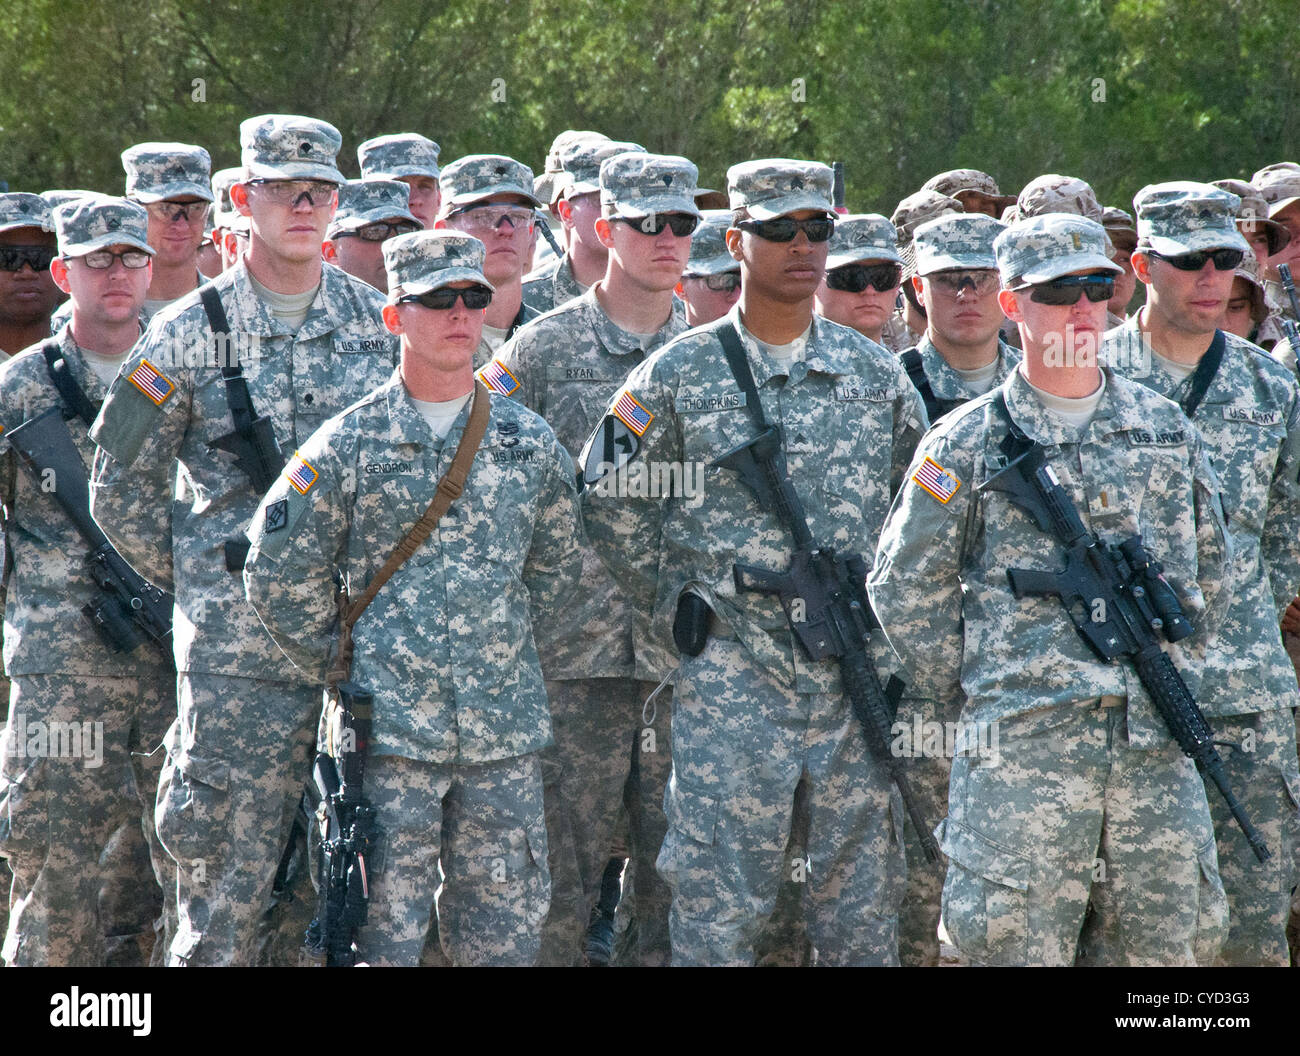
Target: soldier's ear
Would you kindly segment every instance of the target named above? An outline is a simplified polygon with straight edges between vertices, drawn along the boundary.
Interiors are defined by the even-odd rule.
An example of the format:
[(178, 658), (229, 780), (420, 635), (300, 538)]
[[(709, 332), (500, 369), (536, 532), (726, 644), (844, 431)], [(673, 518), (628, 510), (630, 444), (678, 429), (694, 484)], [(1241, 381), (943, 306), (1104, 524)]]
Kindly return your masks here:
[(1131, 263), (1135, 274), (1138, 280), (1147, 285), (1152, 285), (1152, 279), (1150, 265), (1150, 257), (1145, 252), (1135, 251), (1131, 257)]
[(923, 308), (925, 308), (925, 301), (922, 278), (917, 275), (913, 275), (910, 279), (917, 303)]
[(740, 229), (735, 227), (729, 227), (724, 234), (725, 243), (730, 255), (734, 260), (739, 261), (743, 260), (742, 245), (742, 233)]
[(566, 198), (560, 198), (551, 206), (551, 210), (556, 217), (566, 226), (572, 225), (572, 204)]
[(395, 335), (400, 335), (404, 333), (404, 329), (399, 312), (395, 304), (389, 304), (383, 305), (382, 312), (383, 321), (388, 330)]
[(597, 238), (603, 246), (611, 250), (615, 244), (612, 235), (612, 226), (608, 218), (602, 216), (595, 221), (594, 227)]
[(322, 243), (322, 259), (329, 263), (338, 265), (338, 247), (337, 242), (331, 239), (325, 239)]
[(241, 214), (247, 216), (251, 216), (246, 185), (242, 183), (234, 183), (230, 190), (230, 197), (232, 206)]
[(998, 303), (1004, 315), (1013, 322), (1023, 322), (1023, 314), (1020, 308), (1018, 295), (1015, 291), (1008, 289), (1001, 289), (998, 293)]
[(51, 260), (50, 267), (51, 276), (56, 285), (62, 292), (70, 294), (70, 286), (68, 280), (68, 272), (67, 263), (60, 257), (56, 256)]

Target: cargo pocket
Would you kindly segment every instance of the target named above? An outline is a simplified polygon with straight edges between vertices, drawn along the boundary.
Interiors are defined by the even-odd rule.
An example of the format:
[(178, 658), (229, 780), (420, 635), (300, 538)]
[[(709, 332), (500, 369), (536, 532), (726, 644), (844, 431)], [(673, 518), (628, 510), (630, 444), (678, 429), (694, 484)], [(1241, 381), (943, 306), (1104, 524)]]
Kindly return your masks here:
[(47, 759), (41, 757), (36, 759), (23, 771), (0, 779), (0, 855), (18, 861), (44, 861), (49, 849), (48, 797), (43, 778)]
[(545, 818), (543, 814), (535, 817), (526, 824), (524, 831), (523, 852), (520, 865), (521, 874), (525, 879), (526, 914), (530, 929), (539, 929), (549, 910), (551, 891)]
[(228, 762), (210, 754), (196, 745), (193, 749), (179, 748), (171, 758), (170, 774), (165, 773), (160, 786), (156, 812), (156, 822), (159, 839), (172, 857), (182, 866), (206, 860), (209, 870), (214, 863), (209, 861), (231, 837), (229, 830), (230, 802), (228, 792), (231, 766)]
[(1027, 960), (1027, 893), (1031, 864), (1028, 859), (998, 846), (972, 830), (948, 818), (941, 827), (940, 848), (950, 861), (942, 895), (942, 914), (946, 929), (962, 955), (983, 964), (1007, 966), (1025, 964)]
[(1198, 966), (1212, 965), (1228, 935), (1229, 912), (1227, 899), (1220, 875), (1215, 840), (1211, 840), (1197, 851), (1199, 871), (1197, 926), (1193, 950)]
[(667, 830), (656, 865), (657, 871), (673, 890), (678, 912), (687, 917), (714, 919), (717, 896), (717, 868), (715, 848), (718, 824), (719, 805), (716, 799), (682, 785), (675, 777), (669, 783), (665, 796)]

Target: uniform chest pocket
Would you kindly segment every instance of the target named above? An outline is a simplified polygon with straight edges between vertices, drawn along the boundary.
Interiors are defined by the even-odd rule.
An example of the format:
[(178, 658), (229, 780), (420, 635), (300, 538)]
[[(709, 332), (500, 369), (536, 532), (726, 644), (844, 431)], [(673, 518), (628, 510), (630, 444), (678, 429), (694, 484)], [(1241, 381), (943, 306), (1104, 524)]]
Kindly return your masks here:
[(585, 367), (549, 367), (547, 371), (545, 396), (540, 411), (554, 430), (563, 445), (571, 451), (579, 450), (600, 419), (622, 380), (607, 372)]
[(1225, 512), (1233, 529), (1255, 535), (1262, 531), (1278, 457), (1286, 439), (1285, 427), (1271, 422), (1258, 422), (1248, 417), (1232, 417), (1235, 408), (1224, 408), (1225, 422), (1212, 439), (1210, 457), (1219, 479)]
[[(382, 563), (427, 509), (436, 492), (436, 482), (416, 473), (370, 473), (362, 466), (363, 483), (359, 490), (352, 535), (364, 548), (364, 557), (378, 564)], [(436, 545), (427, 539), (408, 560), (419, 568), (433, 561), (437, 555)]]

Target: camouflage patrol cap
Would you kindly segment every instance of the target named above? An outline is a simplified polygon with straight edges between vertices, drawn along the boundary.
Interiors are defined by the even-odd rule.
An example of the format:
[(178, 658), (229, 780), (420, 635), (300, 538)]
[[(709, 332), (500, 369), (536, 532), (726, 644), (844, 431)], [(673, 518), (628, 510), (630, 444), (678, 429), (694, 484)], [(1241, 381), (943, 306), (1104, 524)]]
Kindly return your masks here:
[(1144, 186), (1134, 198), (1140, 251), (1150, 250), (1160, 254), (1177, 255), (1201, 250), (1221, 248), (1246, 249), (1248, 244), (1236, 228), (1235, 215), (1240, 202), (1239, 196), (1211, 185), (1187, 181), (1175, 181)]
[(608, 157), (600, 164), (599, 181), (602, 209), (614, 216), (638, 218), (657, 213), (684, 213), (697, 217), (701, 215), (694, 201), (698, 172), (696, 166), (684, 157), (630, 151)]
[(170, 142), (147, 142), (131, 146), (120, 155), (126, 175), (125, 196), (146, 204), (183, 196), (190, 196), (213, 201), (210, 185), (211, 160), (208, 152), (200, 146)]
[(46, 232), (54, 232), (54, 227), (50, 204), (40, 195), (18, 192), (0, 193), (0, 232), (8, 231), (27, 227), (34, 227)]
[(543, 172), (534, 179), (534, 193), (539, 200), (548, 205), (553, 204), (563, 191), (563, 181), (557, 178), (562, 171), (560, 156), (569, 146), (584, 140), (609, 140), (604, 134), (594, 131), (568, 129), (558, 134), (553, 140), (545, 160)]
[(1268, 219), (1269, 209), (1268, 203), (1253, 184), (1238, 179), (1213, 180), (1211, 185), (1237, 195), (1241, 200), (1235, 217), (1238, 228), (1244, 236), (1262, 234), (1267, 238), (1269, 255), (1275, 255), (1290, 242), (1291, 236), (1289, 230), (1280, 223)]
[(211, 185), (214, 205), (212, 213), (214, 227), (231, 228), (236, 218), (241, 216), (233, 206), (230, 196), (230, 188), (243, 179), (243, 167), (232, 167), (219, 170), (211, 175)]
[(1117, 207), (1104, 207), (1103, 212), (1102, 223), (1112, 244), (1121, 252), (1131, 253), (1137, 244), (1137, 232), (1136, 225), (1131, 215), (1126, 211)]
[(784, 159), (757, 159), (730, 166), (727, 173), (729, 205), (732, 210), (746, 209), (751, 217), (758, 220), (771, 219), (802, 210), (819, 210), (834, 217), (833, 194), (833, 173), (829, 166), (814, 161)]
[(1261, 170), (1254, 175), (1251, 182), (1258, 190), (1269, 206), (1268, 214), (1271, 219), (1300, 200), (1300, 169), (1293, 168), (1291, 163), (1280, 163)]
[(999, 214), (1006, 206), (1016, 202), (1016, 196), (1001, 194), (995, 181), (991, 176), (979, 170), (971, 169), (956, 169), (940, 173), (926, 181), (922, 187), (922, 191), (931, 191), (960, 200), (960, 195), (969, 193), (993, 200), (996, 204)]
[(425, 136), (415, 133), (398, 133), (371, 138), (358, 145), (357, 154), (362, 180), (379, 179), (396, 180), (406, 176), (427, 176), (437, 179), (440, 174), (438, 162), (440, 148), (438, 144)]
[(1018, 221), (1000, 233), (993, 244), (1002, 283), (1009, 287), (1016, 279), (1028, 284), (1044, 283), (1071, 273), (1101, 270), (1118, 275), (1123, 270), (1109, 259), (1104, 228), (1096, 221), (1075, 214), (1048, 213)]
[(560, 153), (559, 159), (562, 175), (556, 178), (556, 194), (566, 196), (600, 192), (600, 168), (606, 160), (624, 153), (646, 153), (645, 148), (631, 141), (613, 141), (606, 138), (601, 140), (580, 140), (571, 144)]
[(261, 179), (317, 180), (342, 184), (346, 179), (336, 166), (336, 158), (342, 142), (341, 135), (333, 125), (315, 118), (293, 115), (262, 115), (247, 119), (240, 124), (241, 159), (248, 180)]
[(701, 213), (702, 221), (692, 236), (689, 260), (683, 273), (686, 277), (713, 275), (738, 270), (741, 264), (731, 256), (725, 241), (725, 233), (731, 225), (732, 215), (729, 210), (709, 210)]
[(903, 259), (897, 248), (897, 235), (893, 224), (881, 214), (850, 214), (837, 217), (825, 266), (828, 271), (844, 265), (867, 260), (882, 260), (903, 264)]
[(484, 244), (476, 238), (455, 231), (439, 230), (423, 230), (390, 238), (382, 244), (390, 301), (394, 301), (403, 296), (422, 294), (461, 281), (471, 281), (495, 290), (482, 271), (485, 254)]
[(459, 207), (499, 194), (515, 194), (525, 198), (535, 207), (541, 204), (533, 193), (533, 172), (528, 166), (508, 156), (492, 154), (477, 154), (461, 157), (442, 169), (439, 181), (442, 194), (441, 215), (444, 217)]
[(993, 248), (994, 240), (1006, 229), (1002, 222), (982, 213), (965, 213), (958, 215), (946, 215), (922, 224), (914, 231), (912, 243), (916, 274), (922, 276), (945, 270), (962, 269), (995, 269), (998, 265)]
[(75, 189), (51, 189), (40, 192), (40, 197), (47, 202), (51, 210), (60, 205), (98, 192)]
[(114, 245), (127, 245), (153, 255), (154, 251), (147, 241), (148, 213), (141, 205), (128, 199), (95, 194), (86, 196), (60, 206), (52, 212), (58, 237), (58, 249), (61, 256), (77, 257)]
[(420, 222), (409, 210), (409, 185), (401, 181), (382, 179), (363, 179), (345, 183), (339, 187), (338, 207), (327, 228), (327, 237), (331, 239), (344, 232), (352, 232), (365, 225), (380, 221), (404, 220), (419, 226)]

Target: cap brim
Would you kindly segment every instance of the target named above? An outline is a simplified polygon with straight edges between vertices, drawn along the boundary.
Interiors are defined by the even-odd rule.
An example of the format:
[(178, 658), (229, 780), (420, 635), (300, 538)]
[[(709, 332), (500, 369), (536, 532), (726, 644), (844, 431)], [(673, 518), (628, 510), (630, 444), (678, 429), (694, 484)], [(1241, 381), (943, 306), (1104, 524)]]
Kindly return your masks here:
[(1267, 240), (1270, 256), (1275, 255), (1289, 243), (1291, 239), (1290, 231), (1283, 225), (1278, 222), (1261, 218), (1247, 221), (1238, 219), (1238, 230), (1241, 231), (1241, 225), (1248, 223), (1254, 225), (1254, 229), (1249, 233), (1254, 234), (1262, 233)]
[(51, 221), (49, 226), (28, 220), (0, 223), (0, 233), (27, 228), (31, 228), (48, 234), (52, 234), (56, 231)]
[(731, 271), (739, 270), (741, 264), (727, 253), (700, 260), (689, 260), (683, 274), (687, 276), (705, 276), (721, 274)]
[(693, 199), (678, 195), (657, 196), (638, 198), (630, 202), (611, 201), (611, 207), (614, 215), (619, 217), (633, 219), (645, 217), (653, 214), (672, 213), (684, 213), (698, 218), (702, 216)]
[(969, 270), (997, 270), (996, 256), (980, 254), (943, 253), (933, 255), (917, 256), (914, 272), (923, 277), (938, 271), (964, 269)]
[(1300, 197), (1290, 197), (1282, 199), (1275, 203), (1270, 204), (1269, 209), (1269, 218), (1274, 217), (1292, 205), (1300, 201)]
[(294, 162), (278, 165), (271, 165), (259, 163), (250, 163), (246, 165), (246, 178), (238, 182), (246, 182), (257, 179), (280, 180), (317, 180), (341, 184), (346, 182), (346, 178), (336, 167), (314, 162)]
[(502, 184), (476, 190), (472, 192), (463, 192), (443, 201), (444, 212), (450, 207), (458, 207), (502, 194), (515, 194), (525, 198), (537, 209), (544, 204), (537, 198), (532, 189), (514, 184)]
[(1019, 273), (1023, 282), (1027, 284), (1038, 284), (1070, 274), (1086, 271), (1103, 270), (1119, 275), (1124, 270), (1103, 255), (1085, 252), (1059, 257), (1055, 257), (1041, 261), (1036, 269)]
[(119, 232), (110, 232), (89, 241), (69, 244), (60, 244), (59, 249), (60, 255), (72, 257), (80, 256), (115, 245), (126, 245), (140, 250), (147, 253), (151, 256), (155, 255), (155, 250), (144, 241)]
[(834, 205), (823, 196), (812, 192), (773, 199), (745, 206), (750, 217), (760, 220), (772, 219), (803, 210), (815, 210), (835, 216)]
[(374, 180), (378, 179), (397, 180), (411, 176), (427, 176), (436, 180), (440, 174), (440, 170), (436, 167), (413, 165), (399, 165), (380, 171), (373, 171), (365, 173), (361, 179), (366, 180)]
[(905, 262), (896, 249), (886, 250), (876, 247), (869, 252), (865, 253), (844, 252), (828, 254), (825, 267), (829, 270), (849, 264), (870, 261), (878, 261), (895, 263), (905, 266)]
[(1234, 224), (1230, 232), (1221, 228), (1190, 231), (1177, 238), (1158, 236), (1147, 236), (1144, 246), (1158, 254), (1169, 256), (1214, 249), (1228, 248), (1245, 251), (1250, 249), (1249, 245), (1237, 230)]
[(949, 196), (960, 201), (960, 195), (972, 195), (994, 203), (999, 215), (1009, 206), (1018, 203), (1018, 196), (995, 195), (972, 188), (952, 191)]
[(336, 218), (330, 222), (328, 229), (330, 238), (334, 234), (342, 232), (353, 231), (372, 223), (387, 221), (405, 220), (423, 227), (422, 222), (408, 211), (402, 211), (382, 210), (365, 214), (346, 217), (340, 220)]
[(127, 197), (143, 204), (150, 204), (173, 198), (184, 196), (198, 197), (209, 202), (215, 201), (209, 184), (185, 182), (176, 182), (148, 191), (133, 189)]
[(459, 268), (451, 268), (438, 272), (435, 279), (431, 281), (418, 281), (400, 284), (402, 295), (417, 295), (443, 288), (457, 282), (466, 281), (474, 282), (495, 292), (495, 287), (477, 270), (463, 267)]

